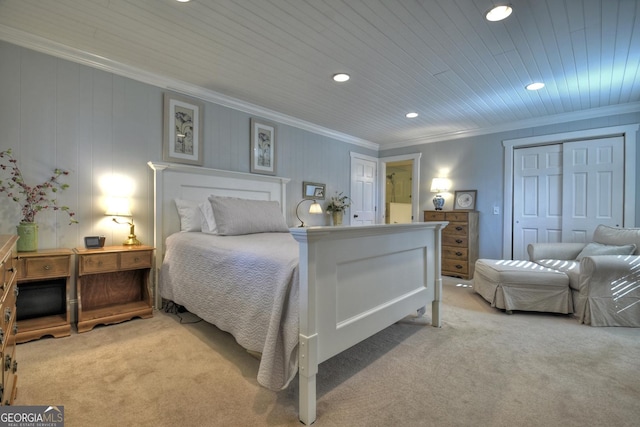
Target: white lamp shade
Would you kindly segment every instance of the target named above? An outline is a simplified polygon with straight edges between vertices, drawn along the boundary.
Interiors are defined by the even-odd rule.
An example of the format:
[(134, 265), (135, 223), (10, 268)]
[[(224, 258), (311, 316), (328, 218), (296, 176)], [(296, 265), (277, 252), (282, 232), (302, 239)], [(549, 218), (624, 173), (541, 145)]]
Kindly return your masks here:
[(451, 186), (450, 180), (445, 178), (435, 178), (432, 180), (431, 187), (431, 192), (439, 193), (440, 192), (444, 192), (449, 190)]
[(320, 214), (323, 212), (320, 204), (314, 201), (310, 206), (309, 211), (309, 213), (314, 214)]
[(132, 215), (129, 206), (129, 201), (127, 197), (111, 197), (108, 202), (107, 210), (105, 213), (106, 216), (110, 216), (131, 217)]

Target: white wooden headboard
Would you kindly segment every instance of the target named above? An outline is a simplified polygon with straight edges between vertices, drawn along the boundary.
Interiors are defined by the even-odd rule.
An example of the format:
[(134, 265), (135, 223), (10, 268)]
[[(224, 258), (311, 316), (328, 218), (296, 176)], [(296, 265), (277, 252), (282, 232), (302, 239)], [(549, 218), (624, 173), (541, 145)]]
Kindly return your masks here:
[(177, 198), (196, 201), (206, 201), (209, 195), (236, 197), (247, 199), (276, 201), (280, 203), (283, 214), (286, 219), (286, 185), (291, 179), (280, 177), (245, 173), (170, 163), (150, 162), (147, 163), (153, 171), (154, 185), (154, 218), (153, 243), (156, 248), (153, 289), (156, 308), (160, 308), (161, 302), (157, 288), (158, 282), (158, 276), (165, 250), (164, 246), (165, 240), (170, 234), (180, 231), (180, 221), (174, 200)]

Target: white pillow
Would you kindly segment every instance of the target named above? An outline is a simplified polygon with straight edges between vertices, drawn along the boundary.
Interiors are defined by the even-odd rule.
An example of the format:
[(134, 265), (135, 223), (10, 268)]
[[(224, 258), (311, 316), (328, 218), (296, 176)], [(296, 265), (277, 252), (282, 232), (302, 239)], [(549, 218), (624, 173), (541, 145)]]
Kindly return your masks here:
[(597, 243), (589, 243), (580, 253), (576, 258), (576, 260), (581, 260), (584, 256), (607, 255), (629, 255), (633, 254), (636, 249), (636, 244), (620, 245), (608, 245)]
[(176, 198), (174, 201), (179, 215), (181, 227), (181, 231), (185, 232), (196, 231), (201, 231), (201, 214), (198, 206), (198, 202)]
[(231, 198), (227, 197), (210, 196), (209, 198), (212, 208), (219, 235), (238, 235), (269, 232), (290, 232), (278, 202)]
[(208, 202), (203, 202), (198, 205), (201, 215), (202, 219), (201, 224), (201, 232), (209, 234), (217, 234), (217, 227), (214, 216), (212, 208), (211, 203), (207, 201)]

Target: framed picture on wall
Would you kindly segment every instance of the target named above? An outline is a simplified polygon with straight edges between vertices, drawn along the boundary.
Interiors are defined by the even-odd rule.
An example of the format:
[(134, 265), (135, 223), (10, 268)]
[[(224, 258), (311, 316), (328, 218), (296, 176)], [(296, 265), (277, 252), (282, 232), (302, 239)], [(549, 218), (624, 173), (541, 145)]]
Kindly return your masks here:
[(164, 121), (163, 144), (163, 161), (203, 166), (203, 114), (204, 104), (196, 100), (171, 94), (165, 93), (164, 98)]
[(454, 210), (475, 210), (477, 190), (455, 190), (454, 205)]
[(251, 163), (250, 172), (271, 175), (276, 175), (276, 150), (277, 146), (276, 135), (276, 126), (270, 123), (257, 120), (252, 118), (250, 121), (251, 129), (250, 135), (251, 141)]

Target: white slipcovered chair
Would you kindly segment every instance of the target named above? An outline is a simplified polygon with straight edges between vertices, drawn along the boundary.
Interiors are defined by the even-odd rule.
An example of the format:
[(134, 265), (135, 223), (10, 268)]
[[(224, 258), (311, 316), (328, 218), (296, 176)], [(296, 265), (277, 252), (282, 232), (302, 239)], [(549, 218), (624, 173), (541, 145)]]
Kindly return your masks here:
[(592, 243), (535, 243), (528, 246), (530, 260), (543, 266), (564, 272), (568, 276), (573, 298), (574, 313), (579, 322), (596, 326), (617, 326), (640, 327), (640, 228), (616, 228), (600, 225), (595, 230)]

